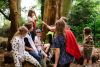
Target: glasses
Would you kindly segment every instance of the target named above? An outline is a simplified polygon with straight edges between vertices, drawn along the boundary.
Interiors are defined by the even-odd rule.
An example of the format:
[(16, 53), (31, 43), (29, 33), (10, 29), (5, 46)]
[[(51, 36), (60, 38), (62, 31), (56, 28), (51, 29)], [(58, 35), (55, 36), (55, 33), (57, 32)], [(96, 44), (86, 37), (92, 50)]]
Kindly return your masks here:
[(38, 33), (42, 33), (40, 32), (35, 32)]

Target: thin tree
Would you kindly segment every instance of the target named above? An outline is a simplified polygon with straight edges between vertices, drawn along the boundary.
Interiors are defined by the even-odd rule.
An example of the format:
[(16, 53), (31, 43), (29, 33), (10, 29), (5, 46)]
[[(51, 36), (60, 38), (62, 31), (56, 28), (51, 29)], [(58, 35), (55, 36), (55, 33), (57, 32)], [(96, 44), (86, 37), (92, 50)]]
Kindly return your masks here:
[(9, 0), (8, 3), (9, 1), (9, 5), (10, 13), (9, 18), (11, 22), (10, 31), (9, 31), (8, 44), (7, 50), (11, 50), (11, 48), (10, 41), (17, 30), (18, 28), (18, 24), (19, 20), (17, 6), (17, 0)]

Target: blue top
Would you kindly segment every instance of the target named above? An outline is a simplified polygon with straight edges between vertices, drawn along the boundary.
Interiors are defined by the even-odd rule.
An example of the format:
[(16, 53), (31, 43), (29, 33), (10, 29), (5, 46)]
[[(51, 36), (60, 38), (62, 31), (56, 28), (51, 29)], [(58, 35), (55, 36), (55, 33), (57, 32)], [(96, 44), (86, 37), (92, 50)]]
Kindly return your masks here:
[(66, 47), (65, 44), (65, 40), (64, 36), (60, 35), (59, 35), (55, 37), (54, 36), (53, 43), (52, 47), (55, 48), (60, 48), (60, 55), (59, 60), (59, 64), (66, 64), (71, 62), (71, 60), (72, 62), (74, 58), (66, 52), (65, 47)]

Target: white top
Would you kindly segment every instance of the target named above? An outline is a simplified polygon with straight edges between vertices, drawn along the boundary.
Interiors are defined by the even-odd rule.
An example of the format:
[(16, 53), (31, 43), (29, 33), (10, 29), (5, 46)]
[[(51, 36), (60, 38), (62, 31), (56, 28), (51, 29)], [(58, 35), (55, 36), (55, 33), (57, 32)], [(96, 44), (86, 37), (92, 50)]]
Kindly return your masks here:
[(36, 53), (38, 54), (38, 51), (32, 39), (31, 35), (27, 34), (26, 35), (25, 37), (27, 37), (30, 44)]
[(30, 21), (34, 22), (36, 20), (34, 18), (28, 17), (27, 19), (29, 23)]
[(20, 36), (16, 36), (11, 40), (12, 48), (12, 52), (17, 53), (19, 55), (23, 56), (24, 52), (25, 52), (25, 48), (24, 37), (22, 39)]
[(38, 50), (42, 50), (42, 43), (39, 36), (35, 36), (34, 42)]

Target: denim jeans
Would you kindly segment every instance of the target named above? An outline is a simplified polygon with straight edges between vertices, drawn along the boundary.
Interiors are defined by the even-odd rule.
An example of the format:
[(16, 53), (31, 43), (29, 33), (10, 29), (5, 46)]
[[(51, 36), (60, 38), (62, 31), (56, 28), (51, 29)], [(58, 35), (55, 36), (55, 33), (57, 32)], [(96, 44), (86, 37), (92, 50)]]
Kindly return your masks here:
[(40, 52), (38, 52), (38, 54), (34, 51), (29, 51), (29, 54), (33, 56), (36, 60), (40, 62), (42, 58), (42, 56)]

